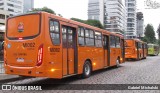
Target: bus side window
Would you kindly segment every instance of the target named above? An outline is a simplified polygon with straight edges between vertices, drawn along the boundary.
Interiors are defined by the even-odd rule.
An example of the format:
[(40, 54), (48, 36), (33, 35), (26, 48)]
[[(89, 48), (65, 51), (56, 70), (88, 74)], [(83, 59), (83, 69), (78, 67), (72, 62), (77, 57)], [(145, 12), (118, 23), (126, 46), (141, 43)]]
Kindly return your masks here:
[(107, 41), (108, 41), (106, 36), (103, 36), (103, 45), (105, 49), (108, 49), (108, 45)]
[(120, 38), (118, 37), (116, 37), (116, 47), (119, 48), (120, 48)]
[(95, 46), (98, 47), (102, 47), (102, 34), (98, 32), (95, 32)]
[(89, 46), (94, 46), (94, 31), (92, 30), (86, 29), (85, 32), (86, 32), (85, 37), (86, 45)]
[(111, 47), (115, 48), (116, 44), (115, 36), (112, 36), (111, 34), (110, 39), (110, 47)]
[(57, 21), (51, 20), (50, 21), (50, 34), (52, 41), (53, 44), (55, 45), (59, 45), (60, 43), (60, 32), (59, 23)]
[(142, 46), (142, 45), (139, 41), (138, 44), (138, 48), (140, 48), (141, 50)]
[(79, 28), (78, 31), (78, 42), (80, 46), (84, 46), (85, 45), (84, 40), (84, 29), (83, 28)]

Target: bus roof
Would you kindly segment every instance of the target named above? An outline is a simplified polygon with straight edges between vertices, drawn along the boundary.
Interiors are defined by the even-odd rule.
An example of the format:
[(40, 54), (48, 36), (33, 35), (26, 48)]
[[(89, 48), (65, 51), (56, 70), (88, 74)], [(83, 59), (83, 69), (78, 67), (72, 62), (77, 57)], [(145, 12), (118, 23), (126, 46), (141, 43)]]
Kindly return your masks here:
[(32, 12), (18, 15), (7, 18), (10, 19), (16, 17), (28, 15), (35, 14), (43, 14), (50, 15), (50, 16), (55, 18), (56, 19), (69, 23), (74, 25), (78, 25), (78, 26), (87, 28), (96, 30), (97, 31), (101, 31), (101, 32), (106, 34), (118, 36), (122, 38), (124, 37), (122, 35), (107, 31), (108, 30), (97, 28), (99, 27), (96, 27), (86, 24), (72, 20), (61, 17), (53, 14), (41, 11), (36, 11), (38, 12)]
[(124, 39), (127, 40), (132, 40), (143, 43), (148, 44), (146, 42), (142, 41), (139, 39)]
[(159, 46), (160, 45), (154, 44), (148, 43), (150, 44), (147, 45)]

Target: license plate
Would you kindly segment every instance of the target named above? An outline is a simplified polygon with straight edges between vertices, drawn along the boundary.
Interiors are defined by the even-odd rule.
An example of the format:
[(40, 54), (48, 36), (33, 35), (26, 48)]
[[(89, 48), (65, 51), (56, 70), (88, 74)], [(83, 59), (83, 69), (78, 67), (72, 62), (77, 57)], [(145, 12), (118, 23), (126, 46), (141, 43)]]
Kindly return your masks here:
[(18, 57), (17, 62), (24, 62), (24, 58), (19, 58)]

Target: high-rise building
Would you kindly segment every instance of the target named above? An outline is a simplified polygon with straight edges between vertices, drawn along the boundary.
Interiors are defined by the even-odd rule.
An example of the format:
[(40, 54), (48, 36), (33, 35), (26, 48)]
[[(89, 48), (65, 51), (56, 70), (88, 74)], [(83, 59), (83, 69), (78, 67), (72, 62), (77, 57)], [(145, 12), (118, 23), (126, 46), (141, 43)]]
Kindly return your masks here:
[(104, 25), (107, 30), (113, 32), (124, 35), (124, 34), (126, 30), (126, 10), (124, 2), (121, 1), (123, 0), (106, 0), (106, 9), (105, 13), (106, 13), (105, 23)]
[(6, 22), (6, 20), (9, 16), (9, 12), (4, 10), (0, 10), (0, 27), (5, 26)]
[(3, 10), (9, 11), (10, 16), (11, 16), (23, 13), (23, 0), (0, 0), (0, 9)]
[(24, 13), (26, 13), (34, 8), (34, 0), (24, 0), (24, 11), (23, 9)]
[(5, 29), (6, 27), (5, 28), (6, 24), (6, 20), (9, 16), (9, 12), (4, 10), (0, 10), (0, 42), (4, 41), (4, 35)]
[(140, 38), (144, 36), (144, 22), (143, 13), (141, 12), (137, 12), (137, 37)]
[(89, 0), (88, 9), (88, 19), (90, 19), (99, 20), (102, 24), (103, 26), (104, 24), (104, 11), (105, 7), (104, 0)]
[(92, 19), (99, 20), (104, 26), (106, 30), (113, 32), (118, 33), (123, 35), (126, 29), (126, 13), (125, 4), (121, 1), (123, 0), (89, 0), (88, 11), (88, 19)]
[(127, 12), (127, 30), (125, 34), (126, 34), (126, 38), (130, 38), (128, 39), (133, 38), (137, 38), (137, 34), (136, 27), (137, 29), (136, 22), (137, 24), (136, 19), (136, 0), (125, 0)]

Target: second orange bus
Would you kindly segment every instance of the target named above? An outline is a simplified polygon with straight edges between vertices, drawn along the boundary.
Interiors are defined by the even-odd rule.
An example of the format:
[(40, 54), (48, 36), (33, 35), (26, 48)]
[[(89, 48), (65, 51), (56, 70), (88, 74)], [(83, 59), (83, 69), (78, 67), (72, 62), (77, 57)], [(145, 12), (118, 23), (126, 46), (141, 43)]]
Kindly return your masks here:
[(126, 39), (125, 42), (125, 58), (128, 59), (136, 59), (134, 60), (146, 59), (147, 55), (147, 43), (144, 42), (138, 39)]

